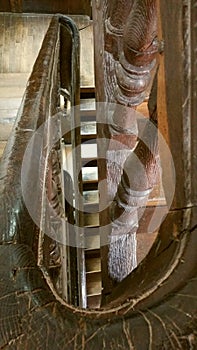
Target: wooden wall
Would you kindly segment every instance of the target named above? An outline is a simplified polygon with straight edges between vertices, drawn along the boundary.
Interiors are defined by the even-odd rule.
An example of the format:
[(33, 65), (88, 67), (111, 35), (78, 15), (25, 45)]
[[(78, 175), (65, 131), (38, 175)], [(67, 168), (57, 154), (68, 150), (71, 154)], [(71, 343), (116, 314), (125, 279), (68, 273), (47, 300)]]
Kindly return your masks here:
[(42, 42), (45, 34), (48, 27), (51, 16), (37, 15), (1, 14), (0, 15), (0, 73), (24, 73), (31, 72), (33, 64), (37, 56)]
[(0, 15), (0, 159), (6, 144), (9, 136), (14, 124), (16, 117), (28, 79), (40, 49), (42, 42), (50, 21), (51, 15), (34, 15), (12, 14), (0, 14)]

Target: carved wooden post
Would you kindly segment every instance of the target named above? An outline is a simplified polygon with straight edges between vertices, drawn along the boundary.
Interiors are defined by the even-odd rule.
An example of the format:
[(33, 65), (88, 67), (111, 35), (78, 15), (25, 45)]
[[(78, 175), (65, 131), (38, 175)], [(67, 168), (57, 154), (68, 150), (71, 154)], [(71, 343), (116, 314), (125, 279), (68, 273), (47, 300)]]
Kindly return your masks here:
[[(137, 207), (145, 204), (156, 177), (157, 168), (157, 164), (155, 156), (157, 152), (157, 136), (153, 134), (150, 127), (145, 128), (144, 141), (140, 141), (134, 152), (126, 159), (131, 150), (135, 145), (137, 130), (137, 125), (134, 111), (137, 105), (144, 101), (146, 92), (151, 80), (151, 72), (156, 62), (155, 58), (158, 51), (158, 45), (156, 37), (157, 33), (156, 12), (156, 0), (136, 0), (133, 5), (125, 26), (123, 34), (123, 50), (119, 55), (119, 61), (116, 65), (116, 72), (117, 88), (115, 93), (116, 107), (113, 115), (109, 119), (111, 138), (107, 154), (110, 161), (108, 167), (109, 198), (114, 197), (119, 182), (118, 190), (110, 208), (112, 223), (108, 261), (108, 271), (113, 280), (120, 281), (129, 274), (136, 264), (135, 258), (132, 253), (132, 249), (135, 249), (135, 236), (138, 226)], [(125, 160), (124, 171), (122, 177), (120, 168), (122, 167)], [(121, 159), (117, 162), (117, 157), (120, 157), (120, 152), (122, 152)], [(119, 145), (114, 146), (114, 141), (118, 141)], [(115, 162), (119, 164), (118, 166), (110, 165)], [(117, 235), (121, 236), (117, 240)]]
[(118, 55), (120, 48), (121, 50), (122, 42), (122, 37), (125, 24), (134, 2), (134, 0), (113, 0), (111, 4), (108, 13), (109, 11), (109, 16), (106, 21), (106, 27), (105, 25), (106, 33), (106, 50), (112, 53), (114, 57), (118, 59)]

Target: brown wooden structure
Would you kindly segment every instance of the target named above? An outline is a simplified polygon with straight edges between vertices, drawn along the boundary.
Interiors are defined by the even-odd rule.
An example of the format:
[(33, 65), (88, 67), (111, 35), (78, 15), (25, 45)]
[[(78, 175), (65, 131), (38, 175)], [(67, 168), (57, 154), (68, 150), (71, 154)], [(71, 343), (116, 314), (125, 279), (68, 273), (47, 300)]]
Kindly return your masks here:
[[(97, 109), (98, 135), (108, 140), (105, 145), (98, 145), (99, 152), (120, 151), (112, 141), (121, 141), (121, 152), (133, 148), (146, 171), (142, 172), (135, 166), (134, 176), (129, 175), (134, 156), (125, 157), (126, 163), (122, 162), (118, 179), (106, 162), (100, 160), (99, 169), (101, 179), (106, 178), (112, 173), (115, 185), (112, 195), (106, 182), (100, 188), (100, 197), (105, 192), (101, 204), (108, 208), (100, 212), (100, 225), (106, 239), (111, 233), (110, 228), (125, 234), (137, 209), (142, 206), (140, 198), (146, 199), (146, 192), (151, 190), (156, 180), (158, 152), (157, 135), (145, 127), (141, 140), (148, 139), (147, 143), (139, 141), (135, 148), (137, 124), (130, 117), (140, 101), (144, 100), (155, 58), (159, 64), (157, 83), (154, 83), (149, 104), (150, 117), (164, 136), (172, 155), (176, 174), (175, 193), (169, 212), (161, 225), (156, 239), (147, 256), (131, 274), (128, 270), (112, 281), (118, 270), (109, 278), (108, 252), (103, 248), (103, 306), (97, 310), (81, 309), (77, 298), (83, 300), (83, 288), (78, 291), (74, 274), (67, 291), (75, 297), (68, 304), (54, 286), (61, 270), (61, 262), (67, 253), (71, 264), (76, 267), (77, 262), (72, 257), (77, 255), (83, 264), (83, 249), (77, 248), (66, 252), (56, 245), (55, 237), (48, 238), (43, 232), (51, 226), (50, 213), (46, 209), (46, 195), (57, 216), (66, 215), (68, 223), (75, 224), (80, 229), (84, 223), (83, 208), (78, 201), (79, 208), (73, 216), (72, 201), (63, 206), (61, 188), (67, 185), (67, 199), (72, 196), (72, 184), (67, 176), (63, 185), (61, 173), (60, 143), (56, 142), (51, 149), (52, 124), (59, 136), (59, 130), (62, 126), (58, 119), (49, 123), (40, 154), (26, 167), (26, 180), (35, 172), (34, 181), (28, 188), (40, 225), (36, 224), (27, 210), (21, 188), (21, 172), (25, 152), (32, 135), (43, 122), (60, 110), (59, 99), (62, 90), (73, 106), (79, 104), (79, 40), (77, 28), (68, 17), (57, 15), (53, 17), (29, 81), (18, 118), (1, 162), (0, 183), (0, 220), (0, 348), (5, 349), (141, 349), (195, 349), (197, 345), (196, 325), (197, 291), (197, 258), (196, 254), (197, 234), (197, 192), (196, 187), (197, 155), (196, 45), (197, 4), (195, 0), (176, 0), (172, 2), (161, 0), (110, 1), (100, 0), (94, 2), (92, 11), (94, 23), (96, 90), (97, 101), (101, 103)], [(78, 108), (70, 120), (72, 132), (64, 138), (71, 139), (73, 148), (80, 146), (81, 138), (79, 131)], [(167, 203), (170, 199), (171, 181), (164, 157), (161, 161), (164, 190)], [(75, 153), (74, 172), (80, 176), (74, 179), (75, 200), (80, 197), (81, 188), (80, 160)], [(4, 2), (16, 11), (21, 10), (21, 1)], [(112, 102), (116, 105), (108, 120), (105, 102)], [(39, 183), (38, 167), (41, 161), (43, 172)], [(53, 261), (49, 258), (54, 250), (57, 254)], [(61, 238), (64, 230), (63, 226), (57, 232)], [(132, 231), (127, 238), (128, 247)], [(136, 192), (141, 195), (135, 197)]]

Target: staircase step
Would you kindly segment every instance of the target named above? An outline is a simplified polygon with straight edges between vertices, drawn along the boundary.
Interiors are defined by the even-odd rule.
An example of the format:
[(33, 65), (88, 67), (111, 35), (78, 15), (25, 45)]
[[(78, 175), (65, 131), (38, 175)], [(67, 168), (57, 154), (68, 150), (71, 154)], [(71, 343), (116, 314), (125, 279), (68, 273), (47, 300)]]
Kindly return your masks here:
[(95, 98), (83, 98), (85, 99), (80, 99), (80, 109), (82, 113), (86, 111), (86, 112), (89, 111), (94, 112), (95, 115), (96, 107), (96, 102)]
[(95, 257), (97, 258), (90, 258), (86, 260), (86, 273), (89, 274), (87, 273), (91, 274), (97, 272), (101, 272), (101, 261), (100, 257)]
[(95, 227), (99, 226), (99, 214), (98, 212), (96, 213), (84, 213), (84, 226), (87, 227)]
[(81, 134), (83, 137), (88, 136), (94, 136), (95, 139), (95, 137), (97, 132), (96, 129), (96, 121), (89, 121), (91, 122), (86, 121), (88, 122), (81, 122)]
[(82, 168), (82, 179), (84, 183), (84, 184), (90, 182), (98, 182), (98, 171), (97, 167), (91, 167), (87, 166), (87, 167)]
[(88, 142), (86, 143), (81, 144), (81, 157), (84, 158), (97, 158), (97, 144), (88, 144)]
[(97, 234), (91, 235), (86, 235), (85, 233), (85, 243), (86, 247), (85, 249), (86, 251), (91, 250), (95, 250), (100, 249), (100, 236), (99, 234), (95, 235)]
[(84, 204), (88, 204), (97, 203), (99, 202), (99, 195), (98, 190), (94, 190), (92, 191), (83, 191), (83, 194)]
[(87, 290), (87, 296), (95, 296), (100, 294), (101, 292), (102, 285), (101, 284), (101, 271), (93, 273), (90, 275), (91, 274), (86, 274)]
[(88, 24), (82, 26), (83, 29), (79, 31), (80, 35), (80, 63), (81, 71), (80, 75), (81, 87), (87, 89), (85, 88), (90, 88), (95, 86), (94, 71), (94, 52), (93, 25), (93, 21), (89, 20), (88, 19)]
[(99, 209), (99, 203), (87, 203), (85, 204), (84, 205), (84, 212), (89, 213), (98, 213)]

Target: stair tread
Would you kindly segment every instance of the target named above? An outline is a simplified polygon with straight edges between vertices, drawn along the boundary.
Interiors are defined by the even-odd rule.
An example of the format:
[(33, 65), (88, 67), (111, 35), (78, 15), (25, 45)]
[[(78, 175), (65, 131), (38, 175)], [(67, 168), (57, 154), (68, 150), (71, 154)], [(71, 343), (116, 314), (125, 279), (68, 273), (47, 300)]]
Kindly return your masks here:
[(84, 158), (97, 158), (97, 144), (92, 144), (84, 143), (82, 144), (81, 145), (81, 157)]
[(97, 236), (87, 237), (85, 235), (85, 242), (86, 246), (85, 250), (88, 251), (86, 250), (91, 250), (100, 249), (100, 237), (98, 234)]
[(97, 202), (98, 203), (94, 202), (96, 203), (84, 203), (84, 212), (93, 213), (95, 213), (99, 211), (99, 203)]
[(81, 99), (80, 102), (80, 110), (82, 114), (85, 111), (91, 111), (95, 112), (96, 110), (96, 103), (95, 98), (83, 98), (85, 99)]
[(84, 122), (85, 121), (81, 122), (81, 135), (86, 136), (86, 135), (90, 136), (94, 136), (95, 138), (96, 132), (96, 121), (88, 121)]
[(93, 22), (89, 20), (88, 25), (84, 26), (85, 28), (79, 32), (80, 34), (80, 53), (81, 51), (80, 59), (80, 63), (81, 71), (80, 76), (81, 86), (91, 86), (91, 87), (95, 85), (94, 76), (94, 59), (93, 46), (94, 48), (93, 39)]
[(82, 168), (82, 179), (84, 183), (91, 182), (98, 182), (98, 168), (96, 167), (87, 167), (89, 166)]
[(99, 256), (95, 257), (90, 257), (86, 259), (86, 273), (99, 272), (101, 271), (101, 257)]
[(84, 204), (89, 204), (98, 203), (99, 201), (99, 195), (98, 190), (93, 190), (91, 191), (83, 191), (83, 194)]

